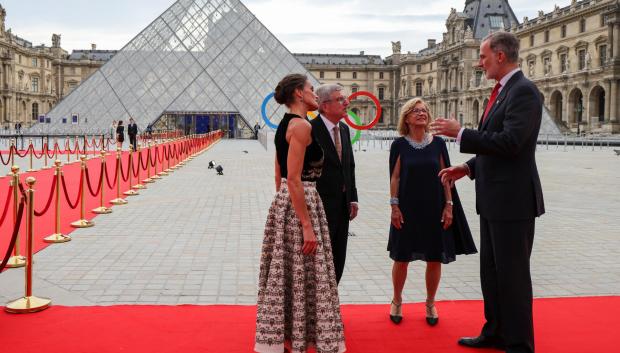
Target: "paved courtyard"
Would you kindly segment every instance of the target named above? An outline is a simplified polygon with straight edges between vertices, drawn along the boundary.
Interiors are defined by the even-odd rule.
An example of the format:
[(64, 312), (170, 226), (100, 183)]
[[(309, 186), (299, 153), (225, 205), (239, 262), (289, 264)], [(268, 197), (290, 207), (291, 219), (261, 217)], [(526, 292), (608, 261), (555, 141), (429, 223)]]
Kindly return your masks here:
[[(75, 231), (71, 242), (48, 247), (36, 255), (34, 295), (50, 297), (57, 305), (163, 304), (253, 304), (255, 300), (263, 228), (268, 208), (274, 192), (272, 151), (266, 152), (258, 142), (234, 140), (222, 142), (171, 175), (151, 186), (124, 206), (115, 207), (113, 214), (96, 217), (96, 227)], [(535, 297), (620, 295), (620, 160), (611, 149), (566, 149), (540, 146), (537, 158), (545, 194), (547, 214), (538, 220), (532, 263)], [(372, 142), (356, 151), (357, 177), (360, 202), (359, 217), (352, 223), (346, 269), (339, 288), (342, 303), (389, 303), (391, 296), (391, 263), (386, 250), (389, 220), (387, 146)], [(480, 299), (478, 255), (458, 257), (456, 262), (444, 267), (438, 299)], [(0, 302), (4, 303), (23, 295), (23, 269), (0, 273)], [(425, 297), (423, 263), (413, 263), (403, 297), (407, 301), (422, 301)], [(473, 182), (465, 179), (457, 184), (477, 245), (478, 241), (478, 220), (475, 214)], [(206, 168), (211, 159), (224, 166), (224, 177)], [(452, 150), (453, 163), (463, 162), (468, 157)]]

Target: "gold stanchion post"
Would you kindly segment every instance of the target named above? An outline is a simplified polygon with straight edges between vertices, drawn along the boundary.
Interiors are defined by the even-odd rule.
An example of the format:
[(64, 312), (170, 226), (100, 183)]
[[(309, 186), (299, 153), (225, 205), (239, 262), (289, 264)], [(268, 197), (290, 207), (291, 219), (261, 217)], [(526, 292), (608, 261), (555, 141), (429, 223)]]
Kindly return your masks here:
[(139, 195), (139, 192), (133, 189), (131, 185), (132, 185), (133, 164), (133, 149), (131, 145), (129, 150), (128, 165), (128, 177), (129, 181), (130, 189), (124, 192), (123, 194), (127, 196), (135, 196)]
[(28, 168), (27, 172), (32, 172), (34, 171), (33, 166), (33, 159), (34, 147), (32, 141), (32, 139), (29, 139), (29, 170)]
[(138, 144), (137, 147), (137, 151), (138, 155), (137, 160), (138, 165), (137, 180), (138, 184), (132, 186), (133, 189), (141, 190), (142, 189), (146, 189), (146, 186), (142, 184), (141, 185), (140, 174), (141, 166), (140, 157), (142, 152), (141, 151), (140, 144)]
[(103, 149), (100, 151), (101, 163), (101, 167), (102, 165), (101, 172), (102, 172), (100, 186), (101, 189), (100, 194), (100, 206), (92, 210), (93, 213), (98, 214), (108, 214), (113, 212), (111, 208), (105, 206), (104, 201), (105, 179), (104, 181), (106, 170), (106, 153)]
[(32, 295), (33, 267), (33, 238), (34, 234), (33, 230), (34, 220), (34, 191), (33, 187), (36, 182), (35, 178), (29, 177), (25, 180), (28, 186), (27, 219), (27, 260), (25, 274), (25, 296), (7, 304), (5, 310), (10, 313), (33, 313), (47, 309), (51, 304), (51, 300), (47, 298), (40, 298)]
[(117, 146), (117, 166), (116, 171), (117, 175), (116, 180), (117, 178), (117, 198), (114, 199), (110, 201), (111, 204), (116, 205), (124, 205), (128, 203), (128, 201), (122, 198), (121, 199), (121, 194), (120, 185), (122, 177), (121, 173), (120, 164), (122, 162), (121, 157), (121, 148)]
[(43, 143), (42, 149), (44, 156), (44, 166), (40, 169), (44, 170), (49, 169), (48, 162), (49, 141), (49, 137), (46, 137)]
[(67, 235), (61, 234), (60, 223), (60, 192), (62, 173), (62, 162), (59, 160), (55, 160), (55, 173), (56, 177), (55, 194), (56, 201), (55, 204), (55, 233), (43, 239), (45, 243), (62, 243), (70, 241), (71, 237)]
[[(16, 227), (20, 228), (20, 225), (16, 225), (19, 202), (19, 166), (11, 166), (11, 179), (10, 184), (13, 188), (13, 223)], [(13, 256), (10, 257), (6, 266), (8, 268), (13, 268), (24, 267), (26, 264), (26, 258), (20, 254), (20, 235), (18, 229), (18, 232), (13, 252)]]
[(70, 162), (70, 149), (69, 142), (69, 138), (67, 135), (66, 139), (65, 148), (65, 152), (67, 156), (67, 160), (66, 164), (69, 164)]
[(85, 199), (84, 201), (86, 182), (86, 156), (82, 154), (81, 159), (81, 176), (82, 180), (80, 192), (80, 219), (77, 221), (71, 223), (71, 226), (75, 228), (86, 228), (91, 227), (95, 225), (92, 221), (85, 219)]

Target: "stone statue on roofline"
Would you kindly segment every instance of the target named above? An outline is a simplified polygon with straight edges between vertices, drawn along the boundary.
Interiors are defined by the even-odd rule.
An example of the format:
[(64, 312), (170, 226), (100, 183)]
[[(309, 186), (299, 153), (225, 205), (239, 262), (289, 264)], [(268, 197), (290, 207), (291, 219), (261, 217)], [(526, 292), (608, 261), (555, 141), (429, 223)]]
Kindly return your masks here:
[(401, 42), (399, 41), (395, 41), (397, 42), (391, 42), (392, 46), (392, 50), (393, 54), (400, 54), (401, 52)]
[(58, 48), (60, 47), (61, 39), (61, 35), (59, 34), (53, 34), (52, 37), (52, 47), (54, 48)]

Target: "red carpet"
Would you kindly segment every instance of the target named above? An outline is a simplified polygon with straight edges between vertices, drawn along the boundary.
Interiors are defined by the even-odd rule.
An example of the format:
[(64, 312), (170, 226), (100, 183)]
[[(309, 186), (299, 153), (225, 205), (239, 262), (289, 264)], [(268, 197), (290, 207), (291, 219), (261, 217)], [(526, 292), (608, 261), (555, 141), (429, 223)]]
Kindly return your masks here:
[[(255, 306), (115, 306), (111, 307), (53, 307), (41, 313), (22, 315), (0, 314), (0, 346), (6, 351), (59, 353), (88, 352), (106, 353), (110, 352), (154, 353), (201, 352), (252, 352), (255, 326)], [(460, 347), (455, 343), (460, 336), (477, 334), (482, 324), (482, 303), (478, 301), (450, 301), (438, 303), (440, 322), (435, 328), (428, 327), (423, 319), (424, 311), (423, 304), (404, 305), (404, 320), (400, 326), (393, 325), (388, 318), (389, 305), (344, 305), (342, 311), (345, 327), (347, 351), (353, 353), (411, 352), (420, 353), (473, 353), (479, 351)], [(537, 353), (580, 353), (617, 351), (617, 335), (620, 312), (620, 297), (591, 297), (579, 298), (537, 299), (534, 305)]]

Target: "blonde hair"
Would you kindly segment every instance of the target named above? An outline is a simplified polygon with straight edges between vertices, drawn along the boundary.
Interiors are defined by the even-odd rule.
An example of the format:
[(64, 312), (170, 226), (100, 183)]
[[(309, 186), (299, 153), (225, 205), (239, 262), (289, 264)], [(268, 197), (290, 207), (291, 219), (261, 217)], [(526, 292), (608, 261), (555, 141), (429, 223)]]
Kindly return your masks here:
[(427, 103), (421, 98), (413, 98), (406, 102), (402, 107), (399, 114), (399, 118), (397, 127), (398, 133), (402, 136), (408, 135), (409, 131), (409, 128), (406, 122), (407, 117), (418, 103), (421, 103), (427, 111), (427, 124), (425, 128), (425, 132), (429, 132), (429, 126), (433, 118), (429, 107)]

